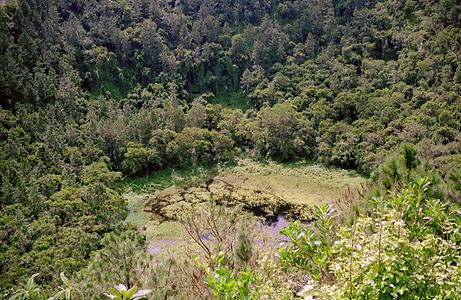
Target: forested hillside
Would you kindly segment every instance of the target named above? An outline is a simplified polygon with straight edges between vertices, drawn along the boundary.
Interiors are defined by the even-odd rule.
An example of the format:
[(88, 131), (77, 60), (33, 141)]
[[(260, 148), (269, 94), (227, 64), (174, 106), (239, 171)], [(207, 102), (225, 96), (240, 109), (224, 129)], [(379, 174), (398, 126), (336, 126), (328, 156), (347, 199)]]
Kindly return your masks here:
[[(113, 284), (151, 288), (153, 299), (196, 299), (200, 297), (222, 299), (295, 299), (303, 284), (313, 281), (306, 290), (319, 299), (460, 299), (461, 292), (455, 281), (461, 279), (460, 251), (461, 155), (461, 3), (456, 0), (371, 0), (217, 0), (0, 0), (0, 293), (9, 298), (32, 274), (45, 295), (54, 294), (63, 282), (73, 294), (75, 289), (58, 275), (62, 272), (77, 284), (80, 298), (98, 297)], [(295, 221), (284, 233), (293, 244), (273, 251), (279, 253), (277, 261), (262, 261), (244, 253), (250, 241), (235, 233), (242, 251), (229, 258), (222, 240), (217, 252), (209, 251), (205, 260), (193, 266), (177, 267), (173, 280), (165, 260), (149, 275), (145, 275), (144, 238), (126, 221), (129, 209), (120, 189), (120, 181), (168, 170), (233, 163), (244, 157), (282, 162), (311, 161), (330, 167), (353, 169), (370, 178), (370, 184), (335, 206), (312, 211), (312, 230)], [(101, 257), (123, 257), (133, 259), (127, 282), (109, 275), (96, 278), (105, 262)], [(403, 267), (390, 261), (420, 255), (423, 259), (407, 262), (399, 278), (394, 274)], [(366, 259), (379, 243), (378, 270)], [(357, 259), (363, 261), (361, 268), (352, 266), (354, 243), (361, 246)], [(300, 231), (320, 234), (319, 240), (303, 240)], [(199, 282), (187, 291), (180, 284), (193, 279)], [(230, 212), (224, 212), (221, 229), (226, 228)], [(155, 284), (147, 284), (146, 277), (157, 278)], [(355, 277), (352, 273), (361, 269), (364, 273)], [(381, 279), (371, 278), (374, 269)], [(407, 252), (399, 254), (397, 243)], [(22, 295), (20, 299), (40, 299)], [(115, 262), (110, 268), (123, 268)]]

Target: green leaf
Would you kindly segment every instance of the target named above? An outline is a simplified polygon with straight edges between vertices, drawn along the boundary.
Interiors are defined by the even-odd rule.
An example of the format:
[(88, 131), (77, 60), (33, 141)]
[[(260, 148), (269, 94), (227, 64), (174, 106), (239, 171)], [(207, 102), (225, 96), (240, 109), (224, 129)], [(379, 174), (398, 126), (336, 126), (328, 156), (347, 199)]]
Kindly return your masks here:
[(62, 281), (66, 287), (71, 287), (71, 283), (69, 279), (64, 275), (64, 272), (61, 272), (60, 275), (60, 277)]

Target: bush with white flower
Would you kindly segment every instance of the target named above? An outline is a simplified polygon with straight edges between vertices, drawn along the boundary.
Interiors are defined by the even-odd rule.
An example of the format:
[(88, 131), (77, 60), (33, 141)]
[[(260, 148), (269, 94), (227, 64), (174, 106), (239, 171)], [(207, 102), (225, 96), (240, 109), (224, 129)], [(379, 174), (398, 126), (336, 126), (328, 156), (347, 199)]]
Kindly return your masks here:
[[(330, 234), (336, 238), (331, 247), (331, 254), (328, 258), (328, 269), (331, 274), (328, 278), (318, 276), (318, 266), (312, 267), (312, 259), (322, 253), (323, 248), (313, 247), (311, 241), (318, 231), (311, 228), (315, 223), (308, 226), (304, 232), (309, 233), (310, 239), (304, 239), (306, 246), (299, 243), (302, 232), (298, 231), (295, 236), (291, 248), (285, 248), (286, 256), (295, 257), (301, 253), (305, 255), (311, 254), (311, 258), (306, 258), (304, 268), (314, 276), (298, 294), (304, 299), (461, 299), (461, 218), (458, 211), (452, 209), (441, 201), (430, 197), (426, 193), (429, 182), (423, 178), (412, 183), (400, 193), (394, 193), (375, 201), (376, 205), (372, 213), (360, 216), (352, 226), (342, 226)], [(319, 264), (323, 269), (324, 263), (321, 259)]]

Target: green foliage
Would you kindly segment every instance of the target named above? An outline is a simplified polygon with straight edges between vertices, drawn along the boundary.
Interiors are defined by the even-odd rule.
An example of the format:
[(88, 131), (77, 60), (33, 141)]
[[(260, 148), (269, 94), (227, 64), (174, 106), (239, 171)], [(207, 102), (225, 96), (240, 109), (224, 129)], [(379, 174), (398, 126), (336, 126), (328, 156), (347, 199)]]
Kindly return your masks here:
[(242, 271), (237, 273), (226, 266), (222, 264), (225, 259), (225, 254), (221, 252), (216, 256), (216, 265), (215, 270), (208, 270), (206, 281), (213, 292), (213, 299), (240, 299), (242, 300), (257, 299), (255, 292), (252, 288), (255, 278), (251, 271)]
[(60, 287), (60, 291), (59, 291), (47, 300), (61, 300), (59, 299), (65, 300), (78, 299), (82, 297), (83, 293), (75, 287), (73, 285), (69, 279), (61, 272), (60, 275), (61, 280), (64, 285), (63, 287)]
[(417, 167), (418, 161), (416, 157), (417, 152), (415, 148), (411, 146), (405, 145), (404, 145), (402, 150), (403, 154), (403, 160), (405, 164), (405, 166), (407, 170), (407, 181), (410, 179), (411, 171)]
[(326, 298), (345, 299), (458, 299), (460, 293), (459, 286), (461, 262), (459, 256), (461, 237), (458, 225), (460, 221), (459, 215), (438, 200), (430, 197), (427, 193), (429, 183), (425, 178), (412, 183), (399, 193), (386, 196), (380, 199), (379, 204), (370, 216), (360, 216), (352, 226), (342, 226), (336, 231), (337, 235), (333, 244), (328, 268), (334, 275), (334, 280), (326, 281), (315, 278), (302, 290), (301, 296), (314, 295)]
[(218, 94), (212, 97), (208, 100), (209, 103), (221, 105), (225, 108), (228, 108), (233, 110), (238, 109), (244, 111), (250, 108), (251, 108), (248, 97), (247, 96), (243, 91), (235, 91), (237, 92), (233, 92)]
[(156, 159), (156, 155), (154, 151), (146, 148), (142, 144), (131, 142), (129, 142), (126, 147), (126, 150), (124, 154), (124, 158), (121, 165), (122, 170), (127, 174), (134, 175), (139, 173), (143, 171), (146, 172), (151, 165), (155, 164)]
[(376, 194), (388, 193), (393, 190), (401, 188), (410, 182), (416, 181), (426, 177), (429, 178), (428, 192), (432, 197), (441, 198), (446, 194), (446, 183), (441, 180), (440, 175), (435, 172), (426, 164), (421, 161), (414, 146), (408, 145), (404, 145), (400, 153), (390, 158), (388, 162), (384, 164), (377, 173), (375, 180), (377, 183), (378, 188)]
[(329, 268), (330, 263), (333, 255), (332, 250), (333, 244), (336, 238), (335, 233), (336, 228), (335, 223), (335, 210), (327, 205), (324, 206), (317, 206), (314, 210), (314, 221), (309, 225), (304, 225), (298, 221), (292, 223), (280, 232), (289, 239), (289, 243), (278, 249), (278, 255), (282, 263), (286, 267), (292, 266), (305, 269), (314, 280), (330, 280), (332, 277)]
[(70, 280), (61, 272), (60, 274), (60, 278), (64, 286), (60, 287), (59, 291), (50, 297), (47, 297), (45, 292), (40, 287), (36, 285), (34, 278), (40, 275), (37, 273), (31, 276), (26, 282), (22, 288), (18, 288), (8, 300), (46, 300), (44, 299), (52, 300), (56, 300), (63, 299), (61, 300), (82, 299), (83, 293), (74, 287)]
[[(86, 265), (91, 252), (100, 248), (101, 237), (119, 227), (127, 213), (126, 203), (111, 186), (123, 174), (133, 176), (175, 168), (230, 162), (239, 154), (282, 161), (313, 160), (338, 167), (355, 169), (376, 179), (379, 195), (388, 196), (412, 182), (428, 176), (427, 196), (459, 203), (460, 195), (459, 183), (461, 114), (460, 5), (458, 1), (410, 1), (264, 0), (206, 1), (181, 1), (179, 5), (163, 1), (76, 1), (53, 0), (33, 1), (2, 1), (0, 8), (0, 161), (0, 291), (4, 292), (38, 271), (43, 275), (35, 278), (47, 289), (58, 289), (60, 270), (71, 275)], [(445, 202), (429, 201), (434, 220), (446, 209)], [(381, 163), (404, 144), (403, 152), (381, 167)], [(431, 221), (437, 237), (445, 230)]]
[[(30, 210), (23, 206), (13, 205), (5, 209), (1, 227), (4, 244), (2, 248), (2, 259), (6, 262), (2, 266), (2, 273), (4, 277), (1, 284), (11, 284), (9, 280), (19, 280), (27, 276), (27, 269), (39, 271), (44, 275), (38, 277), (41, 283), (45, 283), (57, 287), (59, 278), (52, 271), (57, 269), (69, 273), (74, 273), (84, 267), (91, 251), (99, 247), (98, 236), (114, 229), (127, 215), (125, 200), (107, 185), (121, 175), (110, 171), (104, 162), (97, 162), (83, 168), (79, 180), (82, 185), (65, 183), (55, 192), (44, 199), (36, 198), (43, 207), (41, 215), (29, 214)], [(17, 221), (13, 222), (14, 217)]]
[(88, 267), (80, 272), (79, 276), (81, 285), (86, 297), (98, 297), (115, 284), (121, 283), (132, 292), (134, 287), (142, 285), (148, 272), (150, 265), (150, 260), (145, 248), (145, 241), (143, 237), (138, 234), (133, 230), (128, 230), (120, 232), (112, 232), (107, 234), (101, 242), (103, 248), (95, 253), (89, 262)]
[(459, 170), (454, 170), (451, 172), (450, 172), (448, 180), (449, 180), (451, 192), (453, 194), (451, 195), (455, 200), (455, 202), (457, 198), (459, 203), (460, 200), (458, 199), (461, 199), (461, 169)]
[(203, 163), (217, 162), (221, 160), (228, 161), (233, 161), (234, 153), (233, 141), (224, 133), (213, 130), (211, 131), (205, 129), (193, 127), (187, 127), (179, 133), (175, 135), (175, 139), (168, 144), (166, 149), (167, 155), (173, 159), (178, 161), (180, 165), (185, 165)]
[(297, 113), (292, 105), (287, 102), (282, 104), (278, 104), (272, 107), (265, 107), (259, 112), (255, 121), (247, 125), (248, 131), (251, 131), (250, 139), (254, 143), (255, 147), (263, 156), (285, 161), (290, 161), (297, 157), (309, 157), (313, 152), (312, 146), (313, 136), (312, 128), (310, 122), (302, 115)]
[(46, 299), (46, 298), (40, 288), (36, 286), (35, 280), (35, 276), (36, 278), (39, 274), (37, 273), (28, 278), (24, 285), (20, 288), (19, 288), (14, 292), (13, 296), (10, 297), (9, 300), (39, 300)]
[(99, 161), (83, 167), (81, 178), (84, 184), (95, 184), (102, 183), (106, 185), (110, 185), (121, 177), (121, 172), (114, 172), (110, 170), (107, 164), (108, 162), (107, 158), (104, 158)]
[[(23, 288), (21, 288), (15, 291), (13, 296), (8, 299), (13, 300), (46, 300), (44, 299), (53, 300), (57, 300), (86, 299), (82, 292), (73, 286), (72, 282), (62, 273), (60, 275), (64, 287), (61, 287), (59, 291), (50, 297), (47, 297), (40, 287), (35, 286), (34, 278), (39, 275), (38, 273), (33, 275), (28, 279)], [(122, 283), (108, 290), (112, 294), (105, 294), (108, 298), (118, 300), (138, 300), (147, 299), (146, 295), (152, 292), (149, 290), (139, 290), (136, 286), (128, 290)]]

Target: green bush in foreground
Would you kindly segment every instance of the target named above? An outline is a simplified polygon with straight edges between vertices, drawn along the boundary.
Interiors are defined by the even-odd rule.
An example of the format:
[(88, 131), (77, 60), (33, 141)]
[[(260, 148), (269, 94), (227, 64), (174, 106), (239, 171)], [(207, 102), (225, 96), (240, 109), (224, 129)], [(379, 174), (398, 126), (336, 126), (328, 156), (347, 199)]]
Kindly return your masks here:
[(251, 287), (255, 280), (254, 274), (250, 271), (242, 271), (237, 273), (222, 263), (225, 258), (223, 251), (216, 256), (217, 266), (214, 271), (208, 270), (208, 274), (206, 280), (207, 283), (212, 290), (214, 295), (213, 299), (221, 299), (225, 300), (236, 299), (254, 300), (257, 299), (254, 292)]
[[(306, 299), (315, 296), (321, 299), (461, 299), (461, 233), (460, 229), (461, 219), (458, 211), (453, 210), (439, 200), (428, 197), (426, 193), (430, 184), (427, 180), (423, 178), (411, 184), (400, 193), (376, 200), (373, 214), (360, 216), (353, 226), (341, 226), (329, 234), (335, 239), (330, 257), (323, 255), (324, 247), (309, 247), (310, 244), (322, 245), (323, 233), (315, 228), (316, 221), (305, 230), (297, 232), (293, 245), (299, 242), (299, 237), (308, 234), (310, 238), (305, 240), (305, 245), (282, 249), (283, 257), (295, 257), (300, 250), (304, 251), (303, 256), (316, 258), (319, 262), (312, 265), (309, 260), (303, 266), (309, 273), (311, 280), (299, 294)], [(332, 272), (332, 277), (318, 277), (318, 266), (323, 264), (323, 257), (328, 258), (328, 269)], [(284, 230), (293, 241), (293, 232), (297, 229), (292, 226)]]
[(333, 254), (332, 251), (333, 242), (335, 225), (335, 210), (328, 205), (316, 207), (314, 211), (314, 220), (311, 226), (305, 228), (299, 221), (295, 221), (287, 227), (283, 229), (281, 233), (285, 235), (290, 239), (290, 243), (279, 249), (278, 254), (282, 263), (285, 267), (291, 266), (295, 266), (309, 271), (309, 275), (316, 280), (331, 278), (332, 274), (329, 270), (329, 262)]

